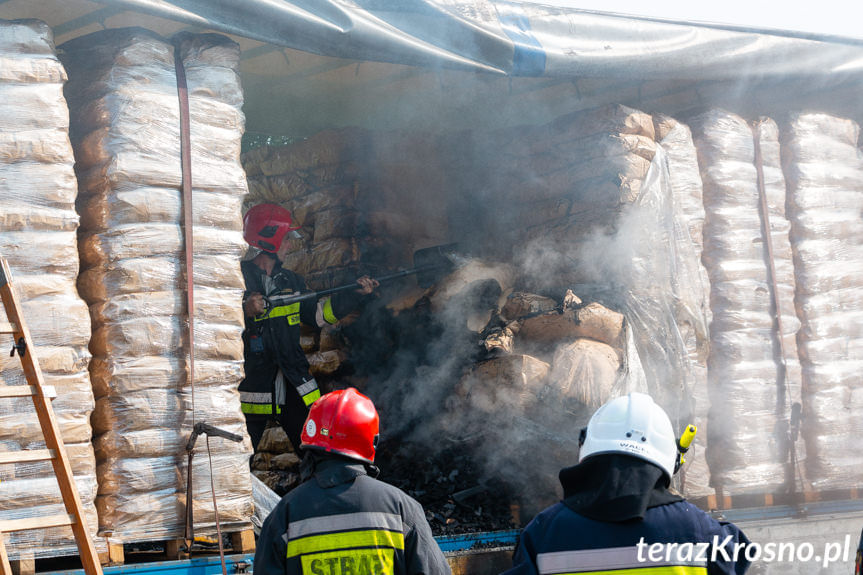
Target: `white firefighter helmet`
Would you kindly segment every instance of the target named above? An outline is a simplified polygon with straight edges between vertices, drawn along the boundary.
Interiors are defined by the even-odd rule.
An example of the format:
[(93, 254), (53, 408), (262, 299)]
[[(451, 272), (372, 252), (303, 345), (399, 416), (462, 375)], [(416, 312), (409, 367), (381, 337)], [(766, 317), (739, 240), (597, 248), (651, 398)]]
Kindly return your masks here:
[(640, 458), (656, 465), (665, 472), (669, 481), (674, 474), (678, 453), (677, 443), (671, 422), (667, 414), (649, 395), (634, 392), (627, 395), (608, 401), (593, 414), (584, 433), (584, 439), (579, 451), (579, 462), (596, 455), (618, 453)]

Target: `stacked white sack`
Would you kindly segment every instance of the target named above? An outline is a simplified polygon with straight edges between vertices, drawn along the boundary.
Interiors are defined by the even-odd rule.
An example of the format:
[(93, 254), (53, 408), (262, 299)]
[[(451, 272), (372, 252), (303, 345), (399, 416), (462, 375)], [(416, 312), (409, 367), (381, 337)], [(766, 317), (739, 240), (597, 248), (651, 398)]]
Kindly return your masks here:
[(683, 226), (676, 226), (674, 232), (679, 238), (676, 243), (690, 246), (691, 257), (678, 259), (679, 263), (692, 269), (681, 270), (690, 281), (690, 285), (697, 288), (685, 298), (677, 298), (677, 324), (689, 361), (684, 371), (692, 405), (689, 420), (680, 422), (696, 424), (698, 431), (697, 437), (686, 456), (686, 462), (681, 471), (682, 489), (688, 498), (704, 497), (713, 494), (706, 454), (708, 412), (710, 407), (707, 376), (707, 357), (709, 346), (708, 328), (711, 316), (709, 305), (710, 283), (706, 268), (701, 262), (705, 213), (703, 203), (703, 190), (696, 150), (689, 127), (668, 116), (658, 115), (654, 119), (657, 140), (665, 152), (674, 207)]
[(806, 442), (806, 475), (815, 490), (856, 488), (863, 478), (863, 456), (856, 441), (863, 428), (860, 411), (863, 406), (859, 376), (863, 368), (863, 192), (863, 155), (858, 148), (859, 127), (854, 121), (817, 113), (803, 113), (791, 118), (782, 135), (783, 162), (790, 193), (788, 205), (792, 224), (791, 234), (797, 280), (796, 304), (802, 327), (798, 338), (803, 374), (803, 436)]
[(703, 260), (710, 276), (712, 317), (708, 369), (711, 407), (707, 453), (712, 485), (727, 495), (747, 493), (778, 493), (787, 491), (794, 476), (788, 464), (790, 460), (787, 427), (792, 399), (799, 396), (799, 368), (794, 337), (800, 326), (794, 311), (794, 272), (788, 234), (790, 225), (785, 215), (785, 186), (779, 158), (778, 131), (773, 121), (764, 119), (755, 125), (759, 136), (779, 304), (781, 315), (787, 374), (785, 378), (773, 310), (774, 299), (761, 216), (754, 130), (743, 118), (721, 110), (711, 110), (692, 121), (704, 188), (705, 221)]
[[(220, 520), (227, 529), (248, 525), (251, 509), (251, 486), (247, 474), (237, 473), (251, 453), (236, 388), (242, 376), (242, 278), (238, 262), (246, 247), (242, 238), (241, 205), (248, 188), (238, 159), (243, 128), (242, 94), (237, 73), (239, 46), (221, 35), (178, 37), (188, 81), (191, 123), (191, 163), (193, 195), (195, 386), (188, 386), (187, 329), (179, 104), (172, 44), (142, 29), (113, 29), (76, 39), (63, 45), (63, 58), (71, 77), (66, 92), (73, 114), (72, 135), (79, 175), (82, 232), (80, 291), (88, 302), (93, 320), (92, 350), (95, 357), (91, 369), (97, 404), (93, 419), (99, 482), (98, 508), (101, 531), (122, 542), (174, 538), (182, 533), (185, 509), (185, 444), (196, 421), (206, 422), (244, 437), (242, 444), (211, 438)], [(196, 529), (214, 526), (208, 469), (200, 466), (195, 483)], [(197, 443), (196, 467), (207, 461), (205, 437)]]
[[(73, 208), (77, 192), (72, 149), (68, 138), (69, 116), (63, 93), (66, 72), (55, 55), (52, 30), (42, 22), (34, 20), (0, 21), (0, 254), (8, 260), (33, 345), (28, 349), (40, 364), (46, 385), (53, 386), (58, 394), (52, 405), (67, 449), (88, 524), (95, 538), (98, 523), (93, 503), (96, 493), (96, 473), (89, 420), (94, 404), (88, 368), (89, 361), (90, 318), (75, 286), (78, 264), (76, 231), (79, 219)], [(64, 513), (63, 501), (50, 462), (0, 465), (0, 520)], [(43, 436), (30, 398), (0, 400), (0, 451), (5, 452), (44, 447)], [(10, 557), (50, 557), (77, 554), (77, 547), (70, 527), (8, 533), (5, 540)], [(19, 358), (0, 354), (0, 385), (26, 385)]]

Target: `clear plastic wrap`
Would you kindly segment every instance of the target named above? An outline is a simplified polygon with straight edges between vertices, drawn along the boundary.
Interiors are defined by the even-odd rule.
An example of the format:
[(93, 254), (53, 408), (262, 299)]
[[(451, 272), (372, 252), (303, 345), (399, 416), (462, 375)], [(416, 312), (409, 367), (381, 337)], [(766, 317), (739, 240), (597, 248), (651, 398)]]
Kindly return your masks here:
[[(795, 283), (789, 236), (790, 223), (785, 215), (786, 188), (782, 177), (777, 126), (772, 120), (762, 119), (752, 124), (725, 110), (709, 110), (692, 121), (704, 188), (705, 221), (703, 258), (711, 281), (711, 307), (710, 348), (708, 376), (711, 407), (708, 422), (707, 458), (711, 468), (711, 484), (727, 496), (744, 493), (780, 493), (796, 485), (789, 461), (787, 428), (791, 402), (800, 398), (800, 369), (795, 338), (800, 326), (794, 307)], [(762, 173), (772, 247), (772, 263), (763, 229), (759, 169)], [(774, 311), (777, 300), (781, 313), (782, 335), (774, 323)], [(771, 262), (776, 276), (770, 275)]]
[[(238, 158), (244, 122), (238, 71), (239, 47), (224, 36), (208, 35), (179, 35), (189, 89), (195, 304), (195, 386), (190, 388), (188, 378), (184, 243), (180, 156), (180, 117), (174, 62), (174, 45), (143, 29), (114, 29), (78, 38), (64, 45), (64, 58), (71, 79), (66, 89), (73, 114), (72, 139), (80, 173), (81, 253), (82, 269), (77, 285), (89, 304), (93, 323), (91, 376), (97, 399), (93, 419), (99, 482), (98, 507), (100, 531), (113, 541), (124, 542), (174, 538), (182, 534), (186, 496), (184, 448), (195, 422), (204, 421), (244, 436), (243, 443), (211, 442), (222, 526), (244, 528), (252, 515), (251, 485), (247, 471), (251, 450), (236, 388), (242, 376), (242, 278), (239, 261), (247, 246), (242, 238), (241, 206), (248, 187)], [(209, 491), (205, 436), (196, 445), (195, 527), (203, 533), (214, 527)]]
[[(95, 510), (96, 478), (90, 418), (95, 403), (88, 371), (89, 361), (90, 319), (86, 305), (76, 293), (75, 280), (79, 265), (76, 234), (79, 219), (74, 209), (77, 192), (73, 152), (69, 140), (69, 113), (63, 93), (66, 72), (55, 54), (50, 27), (36, 20), (0, 21), (0, 254), (7, 259), (24, 318), (32, 338), (30, 349), (40, 365), (45, 384), (54, 388), (57, 394), (52, 406), (68, 454), (88, 525), (94, 540), (98, 523)], [(57, 481), (49, 462), (0, 465), (0, 520), (34, 517), (65, 512)], [(0, 399), (0, 452), (44, 448), (44, 439), (31, 399)], [(70, 527), (7, 533), (5, 546), (11, 559), (31, 557), (41, 558), (77, 554), (77, 547)], [(26, 384), (19, 357), (0, 356), (0, 386)], [(98, 551), (104, 550), (104, 542), (96, 541)]]
[(819, 113), (801, 113), (790, 116), (782, 128), (783, 165), (788, 182), (792, 245), (797, 276), (796, 310), (802, 322), (799, 343), (803, 374), (803, 409), (802, 436), (807, 444), (806, 475), (813, 488), (822, 490), (856, 488), (863, 478), (863, 457), (855, 439), (863, 430), (860, 412), (863, 407), (863, 395), (859, 390), (859, 375), (863, 369), (863, 274), (863, 219), (863, 154), (858, 148), (859, 126), (852, 120)]
[[(3, 253), (16, 278), (21, 277), (25, 279), (31, 274), (40, 275), (48, 274), (68, 278), (74, 278), (78, 268), (79, 261), (76, 238), (76, 233), (72, 231), (40, 230), (36, 229), (21, 231), (0, 231), (2, 239)], [(35, 267), (33, 253), (38, 247), (38, 263)]]
[(681, 486), (685, 496), (693, 498), (711, 495), (713, 491), (709, 484), (710, 474), (705, 455), (708, 426), (709, 399), (706, 362), (709, 346), (708, 328), (712, 315), (710, 308), (710, 280), (705, 267), (701, 262), (705, 213), (703, 203), (703, 185), (699, 169), (696, 150), (689, 127), (668, 116), (658, 115), (653, 117), (657, 140), (664, 150), (668, 169), (668, 179), (680, 228), (676, 233), (679, 242), (688, 248), (689, 258), (680, 261), (689, 263), (687, 273), (693, 292), (688, 297), (679, 299), (677, 321), (684, 347), (689, 360), (686, 369), (691, 399), (689, 421), (697, 426), (701, 437), (691, 447), (681, 472)]
[(560, 394), (552, 399), (565, 409), (571, 403), (596, 409), (611, 397), (611, 392), (617, 380), (621, 364), (617, 351), (607, 344), (589, 339), (576, 339), (571, 343), (558, 346), (552, 360), (549, 381), (554, 382), (555, 390)]
[(4, 82), (0, 90), (0, 131), (7, 132), (13, 131), (17, 132), (55, 129), (60, 126), (69, 125), (69, 113), (64, 105), (62, 82), (46, 82), (40, 77), (35, 84), (17, 84), (14, 80), (8, 83)]

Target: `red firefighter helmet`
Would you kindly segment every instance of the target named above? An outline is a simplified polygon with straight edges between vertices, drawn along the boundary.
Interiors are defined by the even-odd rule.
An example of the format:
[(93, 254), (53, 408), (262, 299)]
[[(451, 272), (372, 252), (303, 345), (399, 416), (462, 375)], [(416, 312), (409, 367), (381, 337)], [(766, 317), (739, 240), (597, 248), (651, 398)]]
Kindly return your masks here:
[(374, 405), (370, 399), (353, 388), (331, 392), (323, 396), (312, 405), (301, 435), (301, 447), (339, 454), (368, 463), (374, 462), (379, 430), (379, 417)]
[(256, 205), (249, 209), (245, 215), (243, 232), (244, 238), (250, 245), (271, 253), (276, 253), (279, 249), (286, 234), (293, 232), (292, 237), (299, 236), (295, 231), (301, 226), (294, 226), (291, 214), (288, 210), (278, 205), (270, 203)]

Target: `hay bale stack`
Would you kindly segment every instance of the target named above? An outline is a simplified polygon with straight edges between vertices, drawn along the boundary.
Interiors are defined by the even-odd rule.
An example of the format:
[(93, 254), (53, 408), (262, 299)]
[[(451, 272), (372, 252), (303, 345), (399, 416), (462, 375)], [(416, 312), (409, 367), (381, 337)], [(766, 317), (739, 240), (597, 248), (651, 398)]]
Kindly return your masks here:
[(665, 152), (668, 169), (668, 180), (675, 210), (679, 215), (674, 233), (684, 245), (688, 244), (690, 256), (679, 260), (690, 286), (683, 285), (675, 300), (677, 325), (688, 360), (682, 370), (688, 392), (688, 408), (681, 410), (681, 420), (696, 424), (700, 435), (690, 449), (680, 475), (684, 494), (691, 498), (707, 496), (713, 493), (710, 483), (710, 474), (706, 459), (706, 439), (709, 434), (708, 427), (709, 397), (707, 377), (707, 358), (709, 346), (708, 327), (712, 317), (709, 304), (710, 282), (706, 269), (701, 262), (705, 213), (703, 202), (703, 185), (699, 170), (697, 154), (690, 127), (668, 116), (656, 115), (654, 119), (657, 140)]
[[(246, 249), (242, 237), (241, 206), (248, 187), (238, 158), (244, 120), (238, 74), (239, 46), (219, 35), (179, 35), (171, 43), (142, 28), (104, 30), (63, 44), (63, 59), (72, 79), (65, 89), (74, 120), (71, 134), (77, 160), (82, 226), (80, 291), (89, 304), (93, 322), (91, 377), (97, 396), (96, 441), (100, 483), (97, 504), (101, 529), (120, 542), (175, 538), (183, 532), (186, 466), (181, 455), (195, 421), (203, 421), (244, 436), (246, 431), (236, 388), (242, 376), (242, 313), (239, 304), (244, 286), (238, 260)], [(188, 379), (183, 213), (179, 105), (174, 59), (176, 45), (184, 63), (190, 103), (194, 266), (195, 381), (193, 390)], [(251, 515), (251, 483), (241, 471), (247, 469), (251, 443), (210, 439), (222, 528), (245, 528)], [(203, 530), (215, 526), (208, 482), (197, 480), (194, 495), (196, 527)], [(197, 442), (194, 477), (209, 476), (205, 441)]]
[[(95, 540), (98, 524), (94, 502), (96, 494), (96, 472), (90, 418), (94, 403), (88, 368), (89, 363), (90, 319), (86, 306), (74, 286), (79, 264), (76, 234), (79, 220), (74, 208), (77, 191), (73, 154), (69, 139), (69, 112), (62, 92), (67, 73), (55, 54), (52, 32), (46, 24), (36, 20), (0, 21), (0, 254), (8, 259), (12, 278), (32, 340), (30, 350), (38, 361), (46, 383), (58, 392), (53, 407), (70, 459), (88, 525)], [(0, 465), (0, 520), (64, 513), (63, 501), (50, 462)], [(17, 451), (45, 446), (31, 398), (0, 400), (0, 451)], [(77, 554), (77, 547), (70, 527), (9, 533), (5, 544), (10, 557), (51, 557)], [(0, 356), (0, 385), (19, 385), (27, 383), (18, 357)]]
[[(794, 339), (800, 324), (794, 312), (794, 272), (788, 233), (790, 225), (785, 215), (785, 185), (779, 158), (778, 135), (775, 123), (765, 118), (752, 126), (740, 117), (722, 110), (710, 110), (692, 121), (704, 188), (705, 223), (703, 260), (710, 276), (712, 321), (710, 331), (709, 381), (711, 406), (707, 452), (714, 486), (731, 495), (758, 492), (778, 493), (788, 490), (793, 477), (789, 472), (787, 427), (791, 400), (799, 391), (799, 366)], [(778, 303), (781, 313), (787, 372), (782, 368), (778, 330), (774, 324), (774, 291), (763, 228), (756, 156), (756, 141), (760, 147), (772, 245)]]
[(783, 125), (782, 138), (783, 165), (788, 183), (792, 246), (797, 279), (795, 300), (802, 325), (798, 337), (803, 376), (803, 437), (806, 443), (805, 471), (813, 489), (823, 490), (852, 488), (860, 484), (863, 459), (854, 440), (863, 429), (859, 414), (862, 400), (858, 391), (863, 358), (863, 239), (863, 155), (858, 147), (859, 125), (851, 120), (820, 113), (802, 113), (793, 116)]
[(477, 155), (491, 155), (485, 187), (489, 202), (506, 208), (492, 212), (493, 220), (489, 222), (492, 241), (549, 239), (571, 245), (574, 252), (598, 230), (615, 228), (622, 207), (635, 201), (638, 197), (656, 151), (655, 134), (652, 116), (618, 104), (601, 108), (570, 114), (544, 126), (519, 128), (479, 135), (473, 140)]
[(301, 225), (304, 239), (286, 258), (284, 265), (305, 277), (312, 290), (353, 282), (359, 269), (385, 270), (410, 266), (413, 250), (445, 242), (448, 231), (443, 173), (435, 140), (396, 132), (374, 132), (352, 128), (322, 131), (307, 139), (278, 147), (264, 146), (243, 154), (243, 162), (249, 177), (250, 194), (246, 206), (272, 201), (286, 207)]

